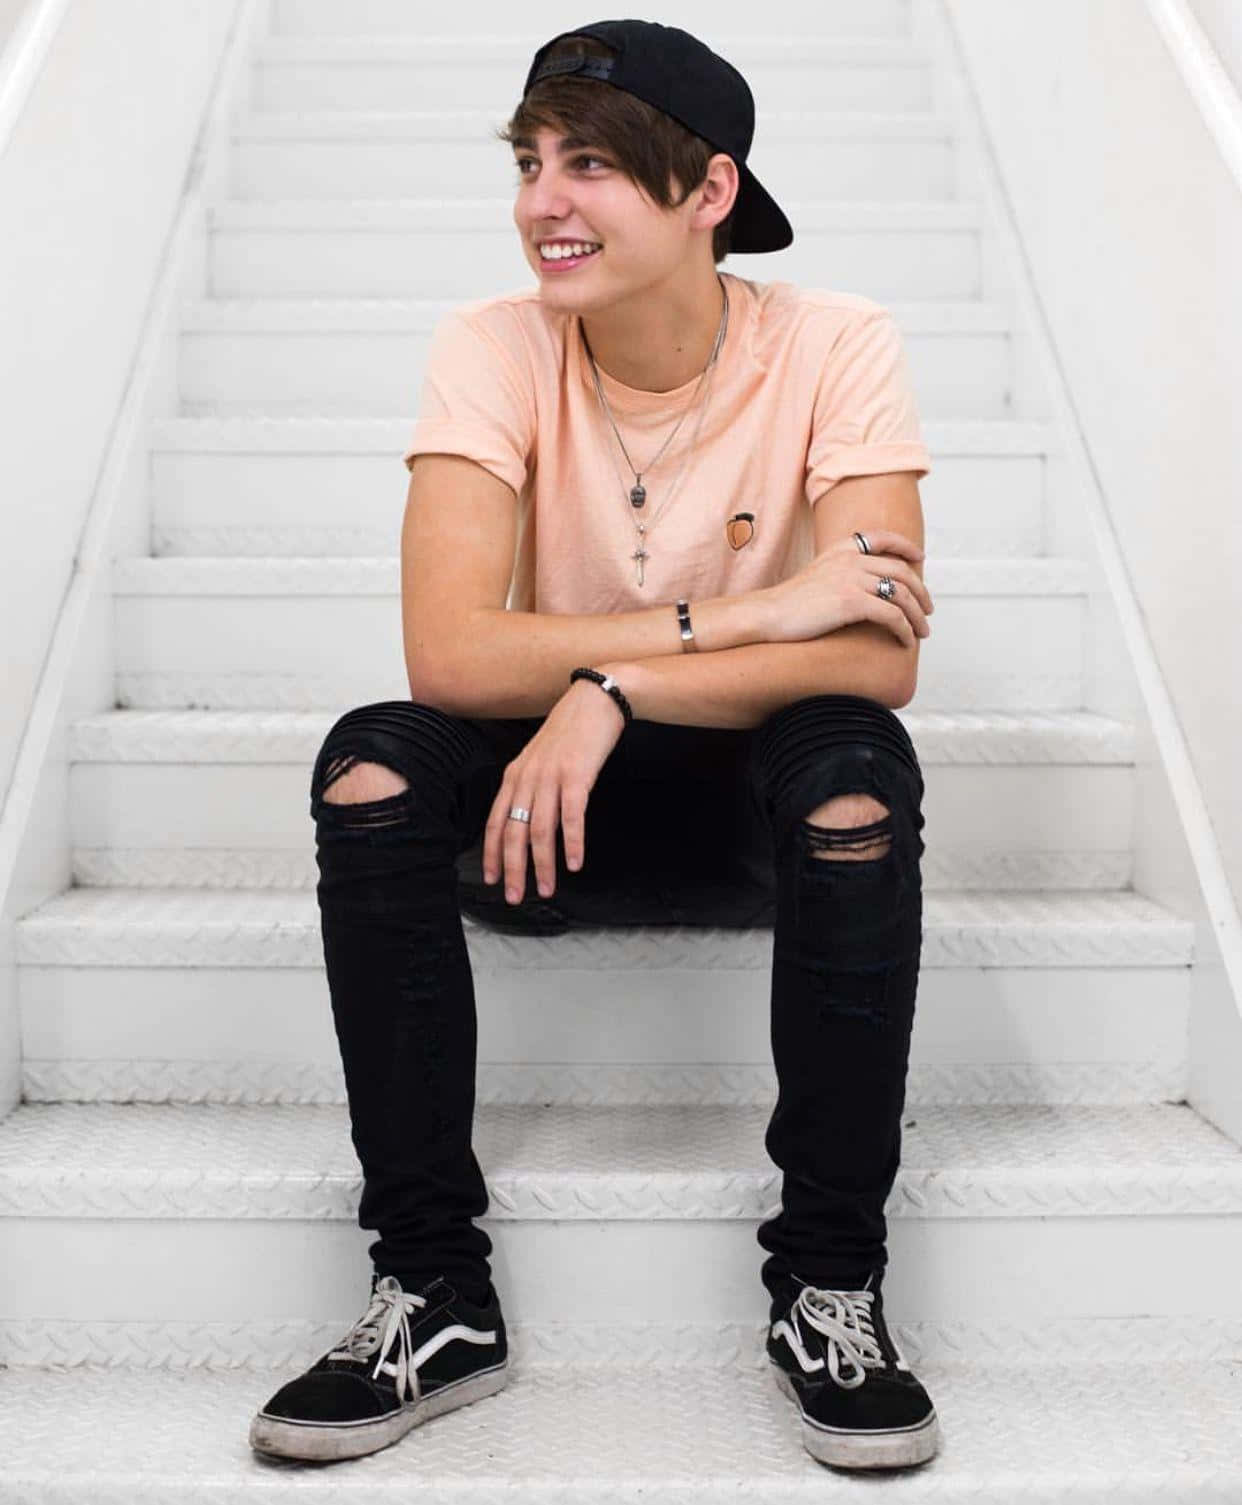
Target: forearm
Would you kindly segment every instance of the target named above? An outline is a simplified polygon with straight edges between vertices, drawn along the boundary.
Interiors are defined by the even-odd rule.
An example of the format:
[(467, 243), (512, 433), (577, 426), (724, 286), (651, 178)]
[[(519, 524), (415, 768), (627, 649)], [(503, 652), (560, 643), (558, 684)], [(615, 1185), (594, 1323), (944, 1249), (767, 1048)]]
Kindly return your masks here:
[(493, 718), (545, 716), (568, 688), (570, 670), (579, 665), (597, 667), (608, 661), (674, 662), (764, 643), (768, 619), (766, 591), (755, 591), (689, 601), (697, 653), (684, 651), (676, 608), (671, 602), (638, 611), (600, 614), (564, 614), (521, 612), (485, 607), (472, 614), (461, 634), (461, 644), (442, 674), (410, 685), (412, 697), (456, 715)]
[(866, 622), (854, 623), (813, 640), (762, 642), (709, 653), (698, 652), (636, 661), (611, 661), (595, 665), (615, 678), (637, 719), (705, 727), (752, 728), (792, 701), (815, 695), (836, 693), (870, 697), (891, 708), (908, 703), (917, 649), (905, 650), (885, 630)]

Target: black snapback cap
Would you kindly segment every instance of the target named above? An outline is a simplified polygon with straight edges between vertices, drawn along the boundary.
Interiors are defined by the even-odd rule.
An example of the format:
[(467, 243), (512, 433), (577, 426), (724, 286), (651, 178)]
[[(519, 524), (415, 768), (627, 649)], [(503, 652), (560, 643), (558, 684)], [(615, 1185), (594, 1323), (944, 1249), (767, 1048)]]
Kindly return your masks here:
[[(732, 212), (730, 250), (743, 254), (780, 250), (792, 245), (794, 234), (788, 218), (745, 164), (754, 136), (754, 100), (748, 84), (740, 72), (693, 35), (679, 28), (637, 19), (615, 19), (586, 24), (558, 34), (536, 51), (523, 88), (523, 97), (539, 79), (570, 74), (598, 80), (628, 92), (671, 117), (733, 159), (739, 170), (739, 185)], [(617, 50), (612, 58), (573, 57), (544, 62), (553, 44), (574, 35), (591, 37)]]

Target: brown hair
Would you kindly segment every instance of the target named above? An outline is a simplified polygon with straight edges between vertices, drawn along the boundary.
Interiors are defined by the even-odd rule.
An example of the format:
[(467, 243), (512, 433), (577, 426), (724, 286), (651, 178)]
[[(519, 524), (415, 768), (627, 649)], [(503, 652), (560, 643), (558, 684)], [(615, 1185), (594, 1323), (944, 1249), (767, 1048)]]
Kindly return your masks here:
[[(620, 167), (663, 208), (678, 207), (706, 179), (708, 163), (719, 150), (671, 117), (629, 93), (598, 80), (567, 75), (556, 75), (539, 80), (521, 101), (506, 126), (495, 133), (498, 140), (533, 139), (539, 127), (551, 129), (607, 147)], [(545, 57), (613, 57), (614, 49), (594, 38), (577, 36), (561, 39)], [(712, 230), (712, 256), (717, 265), (729, 253), (733, 208)], [(672, 197), (671, 178), (686, 187), (680, 200)]]

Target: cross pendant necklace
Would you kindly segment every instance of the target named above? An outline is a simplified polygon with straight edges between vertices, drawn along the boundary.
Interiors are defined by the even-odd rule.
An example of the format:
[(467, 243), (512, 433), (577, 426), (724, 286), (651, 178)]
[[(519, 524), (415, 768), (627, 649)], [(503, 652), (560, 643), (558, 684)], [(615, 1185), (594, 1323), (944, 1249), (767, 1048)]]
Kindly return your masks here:
[[(640, 586), (644, 584), (644, 562), (649, 556), (643, 547), (641, 536), (638, 547), (630, 557), (637, 562), (637, 582)], [(645, 525), (637, 524), (638, 532), (644, 535), (646, 530)]]

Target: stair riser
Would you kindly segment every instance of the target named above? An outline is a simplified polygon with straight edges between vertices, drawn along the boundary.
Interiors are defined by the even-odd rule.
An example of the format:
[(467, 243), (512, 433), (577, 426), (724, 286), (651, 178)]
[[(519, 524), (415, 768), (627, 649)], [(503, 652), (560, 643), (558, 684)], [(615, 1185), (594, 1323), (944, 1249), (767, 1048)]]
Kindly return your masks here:
[[(346, 19), (339, 0), (274, 0), (270, 28), (273, 36), (305, 37), (379, 35), (406, 36), (426, 29), (426, 22), (415, 17), (408, 0), (351, 0)], [(859, 36), (895, 38), (909, 36), (911, 21), (909, 0), (871, 0), (863, 7), (854, 0), (783, 0), (779, 7), (766, 9), (760, 35), (772, 24), (784, 31), (839, 38)], [(555, 33), (582, 21), (555, 20), (544, 10), (544, 26), (527, 19), (516, 21), (511, 9), (488, 2), (472, 11), (467, 24), (484, 34), (517, 35), (529, 41), (529, 53)], [(694, 32), (701, 26), (708, 35), (720, 32), (720, 7), (707, 0), (680, 0), (675, 24)], [(756, 29), (740, 16), (729, 31), (749, 33)], [(719, 43), (722, 51), (731, 56), (723, 41)]]
[[(238, 764), (74, 763), (69, 774), (74, 846), (106, 863), (111, 848), (130, 868), (109, 881), (239, 887), (258, 875), (247, 859), (267, 853), (274, 878), (288, 879), (290, 862), (299, 859), (303, 885), (315, 883), (314, 828), (309, 812), (310, 759), (294, 764)], [(991, 886), (999, 878), (1007, 887), (1123, 887), (1128, 880), (1134, 770), (1123, 765), (1013, 766), (927, 763), (924, 767), (924, 846), (935, 854), (941, 886), (954, 888)], [(195, 869), (205, 856), (205, 871), (195, 879)], [(930, 888), (924, 853), (924, 884)]]
[[(173, 705), (323, 707), (410, 696), (403, 655), (399, 596), (116, 596), (115, 643), (119, 703), (132, 706)], [(951, 597), (939, 596), (932, 634), (921, 646), (917, 708), (1070, 709), (1081, 704), (1083, 596)]]
[[(374, 1233), (343, 1220), (179, 1219), (11, 1219), (0, 1225), (0, 1253), (7, 1271), (0, 1324), (40, 1320), (53, 1310), (61, 1321), (130, 1323), (140, 1311), (143, 1323), (255, 1323), (268, 1330), (274, 1322), (355, 1320), (365, 1301)], [(1209, 1316), (1228, 1323), (1242, 1317), (1242, 1287), (1235, 1276), (1242, 1259), (1242, 1217), (947, 1218), (888, 1217), (886, 1308), (894, 1320), (1020, 1327), (1074, 1318)], [(693, 1222), (518, 1221), (488, 1217), (479, 1221), (494, 1242), (492, 1269), (508, 1320), (517, 1323), (650, 1323), (656, 1328), (691, 1323), (763, 1321), (768, 1312), (754, 1218)], [(115, 1344), (119, 1361), (127, 1358), (123, 1326)], [(1014, 1362), (1023, 1358), (1021, 1339), (1014, 1340)]]
[[(192, 332), (181, 336), (181, 411), (189, 416), (238, 414), (259, 411), (268, 415), (329, 414), (369, 417), (385, 415), (413, 419), (423, 379), (431, 330), (391, 332)], [(904, 335), (920, 414), (926, 418), (1006, 418), (1012, 383), (1009, 338), (1005, 333), (913, 333)]]
[[(19, 965), (23, 1059), (72, 1098), (99, 1100), (128, 1097), (265, 1101), (345, 1101), (331, 1005), (322, 968), (186, 966), (161, 958), (151, 947), (149, 960), (118, 966)], [(479, 1101), (525, 1101), (532, 1087), (561, 1099), (750, 1101), (771, 1083), (770, 968), (693, 973), (655, 968), (642, 972), (486, 971), (473, 947), (478, 1044)], [(919, 978), (907, 1101), (1141, 1101), (1167, 1098), (1180, 1081), (1189, 1005), (1189, 968), (1140, 966), (1020, 967), (930, 966), (925, 959)]]
[[(403, 229), (358, 226), (354, 228), (217, 228), (211, 232), (210, 296), (424, 297), (463, 300), (479, 297), (479, 288), (505, 289), (537, 285), (537, 277), (522, 253), (515, 228), (507, 212), (494, 223), (466, 234), (457, 229), (437, 238), (433, 226)], [(807, 287), (822, 287), (829, 267), (832, 287), (867, 287), (869, 297), (881, 302), (923, 299), (971, 299), (981, 296), (980, 241), (978, 228), (917, 229), (910, 226), (890, 229), (799, 229), (792, 247), (762, 255), (762, 268), (748, 257), (726, 258), (725, 266), (741, 275), (791, 281)]]
[[(386, 111), (460, 109), (467, 100), (470, 108), (486, 110), (500, 125), (515, 107), (533, 50), (514, 48), (504, 56), (465, 62), (458, 51), (430, 61), (291, 61), (261, 58), (256, 66), (250, 105), (256, 111)], [(721, 46), (728, 58), (745, 76), (756, 100), (771, 108), (869, 112), (930, 110), (932, 102), (932, 72), (924, 63), (863, 65), (852, 61), (753, 62), (754, 49), (745, 45)]]
[[(512, 149), (480, 128), (476, 139), (403, 139), (341, 140), (241, 139), (233, 148), (232, 190), (242, 199), (292, 199), (433, 198), (460, 195), (514, 199), (519, 186)], [(819, 196), (836, 199), (944, 201), (956, 194), (956, 151), (952, 141), (899, 139), (819, 140), (801, 134), (796, 140), (765, 140), (761, 124), (756, 131), (760, 147), (749, 163), (779, 203), (806, 196), (810, 182)]]
[[(374, 454), (310, 454), (153, 451), (152, 458), (153, 511), (152, 545), (153, 553), (251, 556), (395, 556), (399, 551), (401, 501), (409, 480), (398, 440), (393, 451)], [(1044, 461), (1038, 456), (957, 456), (936, 454), (933, 470), (919, 482), (926, 513), (925, 535), (928, 557), (1008, 557), (1041, 552)], [(1007, 498), (1003, 510), (995, 507), (998, 494)], [(292, 380), (292, 366), (283, 377)]]

